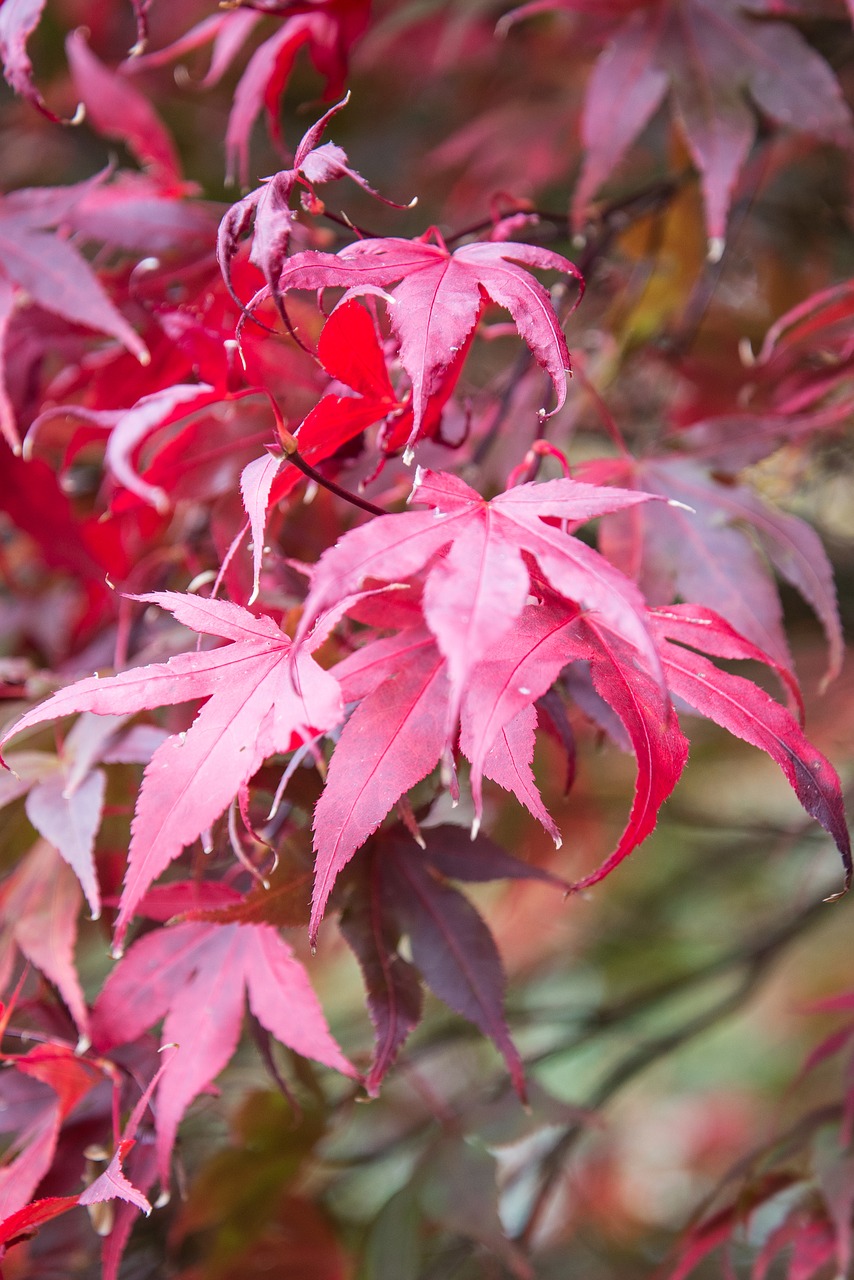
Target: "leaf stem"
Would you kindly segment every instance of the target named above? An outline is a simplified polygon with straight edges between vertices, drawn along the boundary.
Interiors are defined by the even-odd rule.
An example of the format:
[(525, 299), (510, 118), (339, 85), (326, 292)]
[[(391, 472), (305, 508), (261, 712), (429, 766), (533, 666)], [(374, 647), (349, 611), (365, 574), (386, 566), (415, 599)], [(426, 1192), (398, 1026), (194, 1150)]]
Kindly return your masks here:
[(318, 471), (295, 449), (293, 452), (286, 450), (288, 460), (292, 463), (308, 478), (340, 498), (368, 513), (377, 516), (388, 514), (382, 508), (341, 486)]

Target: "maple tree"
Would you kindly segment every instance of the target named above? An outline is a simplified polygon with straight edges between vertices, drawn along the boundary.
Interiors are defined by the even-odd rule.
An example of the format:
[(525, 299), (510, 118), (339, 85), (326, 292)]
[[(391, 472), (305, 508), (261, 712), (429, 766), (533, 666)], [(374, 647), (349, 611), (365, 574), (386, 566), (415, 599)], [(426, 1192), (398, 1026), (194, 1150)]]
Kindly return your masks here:
[[(0, 0), (0, 60), (9, 91), (0, 106), (9, 161), (0, 202), (0, 692), (0, 871), (0, 1267), (5, 1275), (378, 1277), (737, 1275), (822, 1280), (851, 1270), (854, 1200), (851, 994), (840, 932), (853, 870), (845, 807), (852, 760), (842, 584), (850, 583), (854, 311), (850, 263), (853, 7), (838, 0), (456, 0), (262, 0), (166, 6), (156, 0)], [(729, 1046), (742, 1079), (690, 1058), (759, 1006), (765, 1018)], [(788, 979), (799, 1014), (775, 992), (792, 948), (804, 972)]]

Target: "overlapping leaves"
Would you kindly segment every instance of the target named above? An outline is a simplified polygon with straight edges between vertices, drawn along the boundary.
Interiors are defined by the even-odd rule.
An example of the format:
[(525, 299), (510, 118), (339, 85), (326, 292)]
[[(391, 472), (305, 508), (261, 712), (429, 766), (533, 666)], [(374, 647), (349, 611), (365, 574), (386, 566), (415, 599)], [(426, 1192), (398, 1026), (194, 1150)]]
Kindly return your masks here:
[(335, 254), (306, 250), (287, 259), (273, 288), (261, 290), (249, 305), (255, 307), (268, 297), (281, 297), (292, 289), (323, 290), (334, 287), (346, 287), (345, 299), (363, 294), (380, 294), (389, 298), (389, 321), (399, 344), (399, 359), (411, 381), (413, 421), (408, 443), (411, 447), (420, 436), (429, 400), (475, 328), (488, 300), (508, 310), (519, 332), (553, 384), (558, 409), (564, 404), (570, 361), (565, 338), (548, 291), (528, 272), (530, 267), (561, 272), (582, 286), (576, 266), (563, 256), (540, 246), (499, 240), (472, 242), (450, 252), (437, 229), (433, 228), (413, 241), (394, 237), (357, 240)]

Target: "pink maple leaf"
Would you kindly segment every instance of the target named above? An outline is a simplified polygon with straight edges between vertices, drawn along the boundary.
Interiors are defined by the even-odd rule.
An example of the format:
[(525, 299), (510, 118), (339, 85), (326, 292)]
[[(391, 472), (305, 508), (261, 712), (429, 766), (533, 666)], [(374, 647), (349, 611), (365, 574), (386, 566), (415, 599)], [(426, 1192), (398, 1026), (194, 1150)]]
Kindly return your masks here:
[(171, 137), (147, 98), (125, 77), (110, 70), (92, 53), (83, 30), (79, 29), (69, 35), (66, 42), (66, 51), (76, 90), (86, 110), (87, 120), (94, 129), (108, 137), (121, 139), (145, 168), (158, 189), (165, 194), (178, 194), (196, 188), (184, 183), (178, 156)]
[(481, 776), (488, 771), (489, 753), (498, 735), (551, 686), (569, 662), (589, 662), (594, 689), (620, 719), (637, 760), (638, 772), (633, 805), (623, 835), (594, 878), (607, 874), (653, 831), (661, 806), (679, 781), (689, 748), (669, 704), (657, 682), (634, 661), (630, 649), (593, 613), (583, 614), (576, 608), (557, 601), (550, 604), (527, 607), (506, 639), (475, 669), (466, 693), (467, 720), (461, 743), (472, 762), (471, 783), (477, 818), (482, 810)]
[(54, 847), (45, 840), (39, 840), (4, 882), (0, 895), (0, 980), (4, 984), (10, 972), (16, 949), (51, 982), (55, 984), (67, 1006), (82, 1037), (89, 1039), (89, 1016), (74, 961), (74, 954), (82, 896), (78, 880)]
[(30, 301), (74, 324), (79, 324), (117, 339), (144, 364), (150, 359), (146, 346), (112, 302), (91, 267), (74, 246), (51, 229), (66, 225), (75, 205), (90, 192), (93, 181), (62, 188), (23, 189), (0, 197), (0, 429), (15, 452), (20, 450), (14, 412), (8, 397), (3, 370), (7, 332), (17, 309)]
[(734, 629), (788, 670), (793, 666), (782, 623), (782, 610), (771, 571), (771, 565), (807, 600), (823, 625), (829, 648), (827, 681), (838, 675), (842, 663), (843, 641), (832, 568), (818, 534), (802, 520), (772, 507), (745, 485), (719, 483), (703, 468), (688, 459), (651, 458), (636, 460), (628, 458), (595, 460), (582, 466), (579, 475), (595, 483), (614, 482), (627, 489), (633, 485), (669, 500), (665, 503), (647, 504), (642, 510), (608, 516), (601, 526), (599, 547), (609, 560), (638, 581), (650, 606), (665, 605), (677, 598), (700, 601), (727, 619)]
[(653, 612), (649, 616), (658, 638), (666, 680), (672, 695), (734, 735), (766, 752), (780, 768), (804, 808), (832, 837), (843, 860), (845, 892), (852, 880), (852, 854), (840, 781), (831, 763), (808, 741), (792, 714), (752, 681), (719, 668), (695, 649), (723, 656), (756, 656), (756, 652), (741, 655), (722, 651), (706, 616), (691, 621), (691, 605)]
[(33, 80), (33, 67), (27, 52), (27, 42), (39, 24), (47, 0), (5, 0), (0, 7), (0, 61), (2, 61), (4, 77), (13, 90), (29, 101), (51, 120), (57, 121), (58, 117), (47, 107)]
[(163, 1186), (169, 1185), (169, 1162), (178, 1124), (188, 1106), (225, 1067), (237, 1047), (246, 995), (253, 1014), (269, 1032), (295, 1051), (353, 1077), (356, 1073), (331, 1036), (322, 1012), (304, 970), (280, 935), (268, 925), (217, 925), (191, 921), (155, 931), (133, 944), (109, 977), (93, 1008), (93, 1042), (103, 1050), (135, 1039), (163, 1017), (162, 1044), (176, 1043), (179, 1049), (166, 1065), (157, 1093), (156, 1121), (158, 1163)]
[[(230, 643), (214, 650), (182, 653), (162, 663), (135, 668), (104, 679), (88, 678), (60, 691), (20, 719), (6, 734), (4, 740), (23, 729), (73, 712), (90, 711), (100, 715), (121, 715), (201, 698), (207, 699), (188, 732), (169, 736), (154, 753), (146, 769), (134, 817), (126, 878), (116, 925), (115, 946), (120, 948), (133, 912), (150, 884), (181, 851), (212, 826), (268, 755), (290, 751), (340, 722), (342, 711), (338, 683), (305, 653), (292, 655), (290, 639), (269, 618), (258, 618), (235, 604), (166, 592), (140, 596), (140, 600), (161, 605), (192, 630), (214, 635)], [(298, 688), (290, 678), (295, 671)]]
[(404, 207), (379, 195), (360, 174), (349, 166), (346, 153), (332, 142), (318, 145), (328, 123), (349, 101), (349, 93), (308, 130), (297, 147), (291, 167), (277, 173), (230, 208), (220, 223), (217, 242), (217, 257), (228, 288), (233, 293), (231, 266), (241, 238), (253, 223), (253, 238), (250, 260), (262, 272), (274, 301), (281, 308), (278, 278), (287, 255), (293, 226), (297, 218), (297, 211), (291, 208), (291, 198), (297, 188), (301, 190), (303, 207), (310, 212), (323, 212), (323, 205), (315, 190), (317, 185), (348, 177), (376, 198), (393, 207)]
[(524, 554), (533, 556), (552, 588), (596, 613), (637, 651), (654, 676), (659, 676), (658, 656), (647, 629), (643, 600), (636, 588), (587, 545), (546, 521), (553, 518), (580, 522), (645, 501), (648, 495), (561, 480), (520, 485), (488, 502), (455, 476), (418, 470), (411, 500), (426, 503), (432, 511), (384, 516), (350, 532), (324, 553), (316, 567), (296, 641), (299, 645), (320, 613), (360, 588), (367, 578), (389, 583), (410, 577), (436, 558), (427, 571), (424, 592), (424, 617), (449, 665), (450, 699), (446, 731), (450, 739), (469, 673), (490, 647), (508, 632), (523, 610), (532, 580)]
[(94, 919), (99, 918), (101, 905), (94, 855), (95, 840), (100, 825), (106, 788), (106, 776), (97, 761), (147, 762), (165, 735), (151, 726), (140, 726), (126, 734), (118, 734), (128, 716), (101, 717), (83, 714), (67, 736), (57, 755), (40, 752), (18, 752), (10, 754), (6, 762), (12, 773), (0, 775), (0, 807), (25, 794), (27, 817), (42, 837), (56, 848), (75, 873), (84, 891)]
[[(428, 400), (476, 327), (487, 300), (509, 311), (519, 332), (552, 381), (557, 401), (556, 410), (564, 404), (570, 359), (562, 329), (547, 291), (525, 267), (559, 271), (582, 284), (577, 268), (565, 257), (542, 247), (517, 242), (481, 241), (464, 245), (451, 253), (435, 228), (415, 240), (384, 238), (359, 240), (334, 254), (307, 250), (286, 259), (275, 288), (282, 296), (290, 289), (322, 290), (337, 286), (348, 289), (344, 298), (381, 291), (399, 281), (390, 294), (389, 319), (399, 345), (400, 360), (412, 384), (413, 423), (408, 443), (411, 447), (419, 437)], [(267, 286), (249, 304), (250, 309), (273, 294)]]

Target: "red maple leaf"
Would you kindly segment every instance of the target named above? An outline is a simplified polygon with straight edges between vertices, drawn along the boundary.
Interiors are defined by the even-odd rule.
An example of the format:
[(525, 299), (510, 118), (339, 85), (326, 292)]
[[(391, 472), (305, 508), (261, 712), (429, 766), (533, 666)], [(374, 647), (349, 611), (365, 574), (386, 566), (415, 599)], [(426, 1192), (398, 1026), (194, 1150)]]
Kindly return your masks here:
[[(115, 1132), (113, 1156), (105, 1155), (107, 1166), (79, 1195), (50, 1197), (25, 1204), (0, 1221), (0, 1257), (4, 1256), (7, 1247), (32, 1235), (37, 1228), (53, 1218), (78, 1206), (88, 1207), (116, 1200), (124, 1202), (112, 1219), (114, 1225), (107, 1232), (103, 1247), (104, 1280), (115, 1280), (133, 1220), (133, 1207), (149, 1215), (152, 1209), (144, 1193), (153, 1180), (154, 1173), (147, 1143), (137, 1148), (137, 1134), (153, 1093), (168, 1063), (168, 1059), (158, 1070), (133, 1108), (120, 1135)], [(60, 1125), (111, 1068), (105, 1061), (94, 1063), (81, 1058), (67, 1046), (51, 1043), (10, 1060), (22, 1075), (31, 1077), (50, 1086), (58, 1095), (52, 1107), (48, 1104), (46, 1134), (55, 1146)], [(136, 1184), (130, 1181), (123, 1168), (130, 1154)], [(24, 1192), (25, 1183), (17, 1180), (16, 1193)], [(118, 1112), (114, 1110), (113, 1119), (115, 1125)]]
[[(23, 1210), (51, 1165), (62, 1125), (74, 1109), (91, 1090), (104, 1079), (104, 1073), (97, 1065), (77, 1055), (72, 1046), (51, 1042), (38, 1046), (22, 1055), (4, 1055), (7, 1064), (13, 1066), (18, 1075), (40, 1083), (30, 1093), (21, 1095), (11, 1108), (14, 1125), (20, 1127), (0, 1169), (0, 1242), (6, 1237), (4, 1229), (9, 1218)], [(10, 1083), (13, 1098), (20, 1082), (13, 1077)]]
[[(75, 381), (52, 388), (57, 403), (40, 414), (30, 427), (24, 445), (25, 457), (46, 450), (45, 440), (63, 434), (69, 422), (79, 422), (65, 445), (63, 465), (67, 467), (93, 441), (105, 434), (104, 466), (120, 489), (109, 499), (112, 514), (124, 514), (146, 504), (164, 516), (180, 498), (190, 496), (196, 501), (228, 486), (228, 456), (234, 456), (233, 481), (238, 477), (240, 464), (253, 454), (261, 441), (273, 434), (272, 428), (249, 434), (235, 406), (246, 398), (268, 399), (269, 394), (258, 381), (266, 381), (267, 367), (253, 349), (249, 369), (235, 368), (224, 334), (234, 330), (235, 312), (217, 273), (210, 279), (220, 296), (207, 292), (203, 303), (182, 314), (166, 307), (158, 314), (152, 344), (156, 368), (146, 381), (157, 388), (133, 401), (134, 382), (122, 364), (107, 360), (95, 366), (84, 363)], [(292, 366), (287, 370), (292, 385), (300, 375)], [(86, 397), (83, 403), (66, 403), (71, 395)]]
[[(331, 377), (356, 394), (343, 396), (332, 393), (325, 395), (294, 432), (303, 455), (310, 461), (321, 456), (326, 457), (373, 423), (384, 423), (378, 443), (384, 454), (395, 452), (405, 447), (413, 428), (413, 410), (409, 397), (401, 398), (393, 386), (388, 371), (385, 354), (373, 322), (365, 310), (353, 299), (337, 306), (326, 323), (318, 341), (317, 358)], [(420, 430), (421, 438), (429, 438), (439, 433), (443, 410), (456, 384), (474, 333), (473, 329), (430, 396)]]
[[(302, 459), (314, 466), (331, 458), (342, 447), (375, 423), (382, 423), (378, 442), (383, 457), (404, 447), (412, 432), (413, 414), (408, 398), (402, 400), (393, 386), (374, 323), (364, 308), (354, 299), (337, 306), (325, 324), (318, 341), (317, 359), (338, 384), (355, 392), (351, 395), (338, 394), (339, 387), (323, 396), (293, 432)], [(254, 571), (254, 589), (250, 605), (258, 593), (267, 512), (290, 493), (306, 478), (300, 470), (287, 464), (287, 457), (267, 454), (248, 464), (241, 475), (241, 492), (252, 531)], [(442, 413), (458, 379), (472, 334), (430, 398), (420, 432), (424, 438), (440, 433)]]
[(36, 420), (28, 437), (28, 447), (32, 448), (36, 437), (47, 421), (58, 416), (67, 416), (81, 420), (89, 427), (109, 433), (104, 459), (105, 468), (117, 483), (162, 514), (169, 510), (170, 501), (166, 490), (139, 475), (134, 461), (141, 448), (153, 434), (183, 422), (190, 423), (194, 416), (230, 398), (225, 389), (204, 383), (179, 383), (168, 388), (146, 395), (126, 410), (92, 409), (75, 405), (48, 410)]
[[(20, 719), (6, 734), (3, 741), (23, 729), (74, 712), (120, 715), (201, 698), (208, 699), (187, 733), (173, 734), (156, 750), (146, 769), (136, 810), (128, 856), (128, 869), (116, 925), (115, 945), (120, 948), (134, 909), (151, 883), (179, 853), (212, 825), (269, 755), (289, 751), (337, 724), (342, 714), (338, 683), (305, 653), (292, 656), (290, 639), (268, 618), (257, 618), (235, 604), (166, 592), (140, 596), (141, 600), (161, 605), (192, 630), (218, 636), (229, 643), (221, 648), (179, 654), (165, 662), (125, 671), (112, 677), (85, 679), (57, 693)], [(294, 670), (299, 688), (290, 679)]]
[[(662, 804), (676, 785), (687, 757), (687, 743), (657, 686), (631, 659), (624, 642), (594, 616), (557, 603), (527, 607), (508, 638), (475, 669), (468, 685), (461, 746), (472, 761), (472, 788), (477, 813), (480, 809), (480, 775), (497, 732), (546, 691), (568, 662), (581, 661), (589, 664), (594, 689), (619, 717), (638, 762), (638, 779), (630, 819), (616, 848), (595, 872), (583, 878), (575, 887), (587, 887), (607, 876), (653, 829)], [(667, 687), (673, 697), (768, 754), (780, 767), (804, 808), (831, 834), (842, 856), (846, 888), (852, 875), (851, 851), (838, 774), (804, 735), (795, 716), (752, 681), (722, 670), (695, 650), (720, 658), (759, 661), (776, 669), (794, 705), (800, 707), (797, 686), (785, 667), (776, 663), (711, 610), (688, 604), (650, 612)]]
[[(340, 870), (382, 821), (399, 798), (432, 770), (439, 759), (445, 739), (448, 686), (444, 660), (427, 629), (419, 626), (367, 645), (335, 668), (346, 702), (360, 701), (343, 729), (329, 767), (326, 784), (314, 815), (314, 842), (317, 855), (309, 937), (315, 938), (331, 891)], [(353, 757), (365, 761), (363, 769), (352, 769)]]

